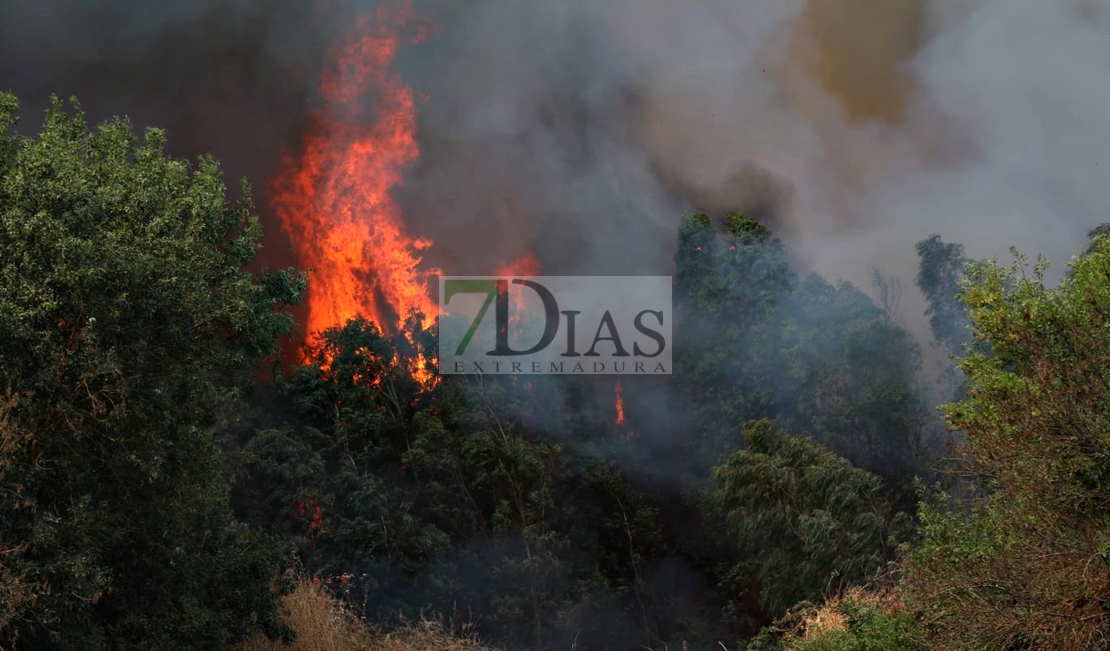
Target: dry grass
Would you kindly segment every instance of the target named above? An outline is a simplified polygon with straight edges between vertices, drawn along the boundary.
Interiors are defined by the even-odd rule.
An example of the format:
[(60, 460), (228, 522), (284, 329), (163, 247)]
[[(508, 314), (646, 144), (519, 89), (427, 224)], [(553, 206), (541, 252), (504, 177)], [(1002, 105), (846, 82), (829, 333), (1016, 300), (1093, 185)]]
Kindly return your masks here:
[(892, 615), (897, 614), (905, 607), (892, 590), (882, 591), (855, 587), (846, 591), (843, 595), (815, 608), (804, 616), (802, 622), (804, 637), (817, 636), (846, 629), (847, 619), (843, 613), (842, 605), (847, 601), (859, 607), (878, 609)]
[(425, 621), (418, 624), (412, 624), (388, 633), (380, 632), (373, 637), (370, 649), (374, 651), (489, 651), (487, 647), (482, 646), (473, 635), (449, 635), (438, 622)]
[(238, 651), (491, 651), (481, 645), (473, 634), (451, 635), (437, 622), (430, 620), (409, 624), (390, 631), (369, 628), (346, 604), (330, 595), (320, 582), (305, 578), (298, 581), (295, 591), (282, 599), (281, 614), (283, 620), (296, 634), (296, 640), (288, 645), (258, 635), (241, 644)]
[(847, 630), (848, 619), (844, 612), (844, 604), (849, 603), (859, 608), (875, 608), (891, 615), (899, 614), (905, 607), (893, 590), (858, 587), (849, 589), (839, 596), (830, 599), (819, 605), (810, 606), (794, 614), (791, 629), (782, 637), (783, 648), (788, 650), (792, 648), (790, 643), (825, 638), (831, 634)]
[[(931, 572), (918, 572), (910, 576), (917, 600), (932, 605), (931, 611), (926, 621), (939, 648), (972, 647), (988, 651), (1019, 648), (1031, 651), (1081, 651), (1110, 649), (1110, 616), (1105, 605), (1110, 601), (1110, 566), (1097, 553), (1097, 542), (1084, 540), (1074, 533), (1079, 524), (1069, 531), (1064, 527), (1054, 533), (1033, 532), (1008, 549), (974, 561), (964, 563), (956, 569), (945, 566), (943, 558), (936, 558)], [(1040, 541), (1030, 542), (1035, 533), (1041, 533)], [(1046, 518), (1034, 524), (1052, 522)]]
[(834, 632), (846, 630), (847, 620), (840, 607), (840, 600), (829, 602), (814, 607), (803, 614), (799, 626), (793, 634), (787, 636), (785, 642), (794, 639), (809, 639), (813, 637), (822, 637)]

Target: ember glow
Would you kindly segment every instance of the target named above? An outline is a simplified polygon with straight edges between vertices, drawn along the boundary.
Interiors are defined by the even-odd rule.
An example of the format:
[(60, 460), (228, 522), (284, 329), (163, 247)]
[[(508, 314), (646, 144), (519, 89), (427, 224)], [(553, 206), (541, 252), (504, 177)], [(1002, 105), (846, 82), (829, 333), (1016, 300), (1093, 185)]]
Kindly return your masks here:
[[(617, 379), (614, 385), (615, 398), (614, 402), (615, 418), (615, 424), (621, 426), (625, 426), (625, 413), (624, 406), (623, 389), (621, 381)], [(634, 432), (628, 429), (624, 434), (624, 438), (631, 439), (634, 437)]]
[(614, 405), (615, 407), (616, 416), (615, 423), (619, 425), (623, 425), (625, 421), (623, 396), (622, 395), (622, 386), (620, 380), (617, 380), (614, 387), (616, 396)]
[(402, 30), (410, 19), (411, 5), (396, 6), (385, 2), (372, 20), (366, 16), (358, 22), (356, 35), (340, 49), (332, 66), (323, 72), (319, 89), (326, 104), (314, 117), (299, 156), (287, 158), (270, 188), (273, 204), (304, 268), (309, 269), (307, 330), (310, 338), (326, 328), (342, 325), (357, 314), (369, 319), (385, 332), (395, 332), (413, 311), (424, 315), (423, 326), (436, 317), (436, 306), (430, 297), (429, 282), (439, 270), (421, 268), (421, 252), (433, 243), (407, 234), (400, 207), (390, 191), (402, 183), (404, 170), (420, 156), (416, 136), (416, 107), (414, 93), (390, 67), (402, 42)]

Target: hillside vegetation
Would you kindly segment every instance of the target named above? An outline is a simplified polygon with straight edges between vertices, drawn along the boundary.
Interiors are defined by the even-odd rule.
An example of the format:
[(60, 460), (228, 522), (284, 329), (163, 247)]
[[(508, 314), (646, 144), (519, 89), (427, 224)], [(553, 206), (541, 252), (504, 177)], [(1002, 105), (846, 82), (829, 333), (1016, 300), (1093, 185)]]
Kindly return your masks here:
[(0, 97), (0, 649), (413, 651), (705, 649), (884, 650), (911, 649), (1105, 649), (1110, 619), (1110, 248), (1100, 228), (1059, 287), (1046, 287), (1043, 263), (968, 261), (959, 245), (934, 236), (917, 245), (922, 290), (937, 345), (955, 358), (947, 376), (925, 376), (920, 346), (899, 323), (892, 281), (876, 273), (878, 303), (860, 288), (792, 270), (785, 245), (763, 224), (742, 215), (686, 215), (675, 232), (675, 374), (624, 380), (627, 422), (615, 423), (612, 377), (443, 376), (432, 386), (413, 378), (413, 365), (435, 356), (437, 331), (420, 329), (418, 314), (396, 333), (358, 317), (324, 332), (306, 359), (281, 359), (280, 342), (297, 332), (289, 310), (309, 286), (300, 270), (267, 270), (256, 261), (261, 230), (253, 205), (229, 202), (216, 160), (184, 161), (165, 154), (166, 134), (117, 121), (90, 129), (77, 105), (54, 104), (38, 137), (15, 136), (16, 98)]

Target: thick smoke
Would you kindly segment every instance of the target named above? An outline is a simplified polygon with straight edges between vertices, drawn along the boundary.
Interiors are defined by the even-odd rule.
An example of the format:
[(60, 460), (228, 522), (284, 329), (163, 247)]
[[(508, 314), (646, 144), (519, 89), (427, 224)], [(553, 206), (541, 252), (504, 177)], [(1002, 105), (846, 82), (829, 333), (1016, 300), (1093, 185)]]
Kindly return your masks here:
[[(1078, 250), (1088, 229), (1107, 219), (1110, 191), (1104, 180), (1110, 157), (1106, 110), (1110, 103), (1107, 2), (1018, 0), (877, 2), (866, 0), (755, 1), (691, 0), (642, 4), (626, 0), (530, 4), (493, 0), (461, 8), (443, 25), (442, 64), (414, 63), (412, 78), (432, 96), (424, 122), (425, 134), (451, 144), (429, 152), (413, 187), (430, 219), (459, 225), (451, 239), (466, 242), (466, 231), (503, 234), (498, 246), (536, 248), (558, 270), (640, 271), (666, 268), (678, 209), (746, 210), (772, 223), (804, 265), (833, 279), (846, 278), (865, 288), (874, 265), (912, 285), (916, 264), (912, 244), (933, 232), (967, 244), (970, 256), (1004, 256), (1010, 244), (1061, 263)], [(913, 331), (925, 335), (919, 298), (903, 306)]]
[[(76, 95), (92, 122), (126, 114), (137, 127), (152, 126), (167, 128), (170, 148), (177, 155), (213, 154), (221, 161), (233, 192), (239, 178), (250, 178), (259, 204), (266, 179), (277, 171), (282, 150), (296, 145), (310, 108), (326, 45), (342, 20), (293, 0), (252, 1), (236, 0), (177, 1), (154, 3), (131, 0), (90, 3), (77, 0), (46, 0), (32, 3), (0, 2), (0, 90), (15, 92), (21, 101), (21, 131), (37, 132), (51, 93), (66, 98)], [(271, 263), (283, 266), (294, 260), (274, 225), (269, 230), (266, 251)]]
[[(1110, 198), (1110, 117), (1110, 2), (1103, 0), (915, 0), (893, 3), (876, 0), (686, 0), (526, 3), (507, 0), (427, 0), (416, 7), (435, 16), (438, 36), (404, 52), (400, 64), (407, 80), (430, 99), (420, 107), (422, 157), (403, 193), (413, 232), (436, 240), (429, 261), (453, 273), (480, 272), (532, 250), (548, 273), (668, 273), (680, 213), (701, 207), (719, 213), (739, 207), (771, 223), (807, 268), (866, 287), (872, 265), (911, 283), (916, 263), (912, 244), (933, 232), (967, 245), (971, 256), (1005, 255), (1010, 244), (1062, 263), (1080, 248), (1086, 230), (1106, 220)], [(372, 3), (217, 0), (160, 3), (46, 1), (0, 4), (0, 86), (18, 92), (31, 112), (41, 110), (48, 92), (79, 96), (95, 118), (128, 113), (136, 123), (166, 126), (179, 153), (214, 152), (233, 176), (248, 175), (260, 189), (276, 169), (281, 151), (294, 148), (313, 100), (317, 73), (351, 12), (372, 9)], [(907, 300), (902, 314), (921, 335), (920, 301)]]

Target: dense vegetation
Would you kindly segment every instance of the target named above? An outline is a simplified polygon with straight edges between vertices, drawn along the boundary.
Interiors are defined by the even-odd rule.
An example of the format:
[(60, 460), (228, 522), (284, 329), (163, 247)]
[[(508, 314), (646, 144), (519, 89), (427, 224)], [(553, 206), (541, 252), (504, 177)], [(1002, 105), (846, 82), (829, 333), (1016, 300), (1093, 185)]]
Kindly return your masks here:
[[(37, 139), (12, 135), (16, 100), (0, 95), (0, 551), (0, 647), (18, 649), (225, 649), (247, 640), (287, 640), (295, 634), (279, 617), (290, 569), (299, 568), (375, 623), (433, 615), (507, 649), (745, 648), (850, 649), (1091, 649), (1105, 646), (1110, 605), (1106, 408), (1110, 387), (1110, 244), (1098, 230), (1060, 288), (1047, 289), (1040, 272), (966, 261), (961, 247), (934, 236), (918, 244), (921, 289), (938, 346), (961, 358), (944, 417), (928, 403), (919, 347), (893, 317), (891, 305), (858, 289), (790, 269), (785, 248), (764, 225), (743, 216), (690, 215), (680, 225), (675, 269), (676, 371), (670, 378), (629, 378), (630, 423), (614, 424), (611, 377), (444, 377), (425, 387), (408, 370), (436, 349), (435, 328), (384, 332), (360, 318), (328, 330), (306, 362), (279, 373), (278, 340), (294, 326), (286, 310), (306, 288), (298, 272), (251, 271), (260, 230), (250, 205), (228, 203), (218, 165), (206, 158), (194, 166), (166, 155), (164, 133), (149, 129), (140, 141), (122, 120), (89, 131), (78, 108), (56, 103)], [(939, 463), (944, 427), (958, 434), (957, 462)]]

